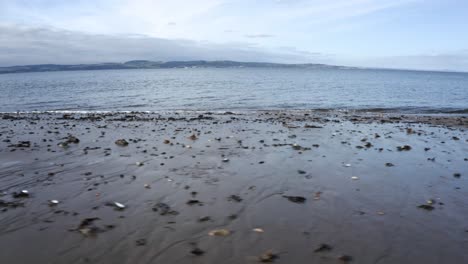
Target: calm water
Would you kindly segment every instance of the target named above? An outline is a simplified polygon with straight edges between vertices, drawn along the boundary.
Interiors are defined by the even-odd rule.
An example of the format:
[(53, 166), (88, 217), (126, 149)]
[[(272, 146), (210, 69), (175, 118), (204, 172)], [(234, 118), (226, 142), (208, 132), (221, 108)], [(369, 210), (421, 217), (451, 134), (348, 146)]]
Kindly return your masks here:
[(389, 109), (393, 111), (426, 112), (468, 112), (468, 73), (444, 73), (405, 71), (324, 69), (319, 70), (305, 69), (176, 69), (88, 71), (6, 74), (0, 75), (0, 112), (25, 111), (67, 110), (110, 111), (207, 110), (292, 109)]

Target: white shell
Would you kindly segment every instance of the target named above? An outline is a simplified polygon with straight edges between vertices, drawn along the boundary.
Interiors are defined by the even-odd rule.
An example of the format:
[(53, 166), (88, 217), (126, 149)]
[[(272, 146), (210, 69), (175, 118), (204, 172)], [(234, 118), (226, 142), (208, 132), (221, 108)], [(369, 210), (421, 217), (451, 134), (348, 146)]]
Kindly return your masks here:
[(351, 179), (354, 180), (358, 180), (360, 178), (356, 176), (352, 176)]
[(265, 231), (263, 229), (259, 228), (254, 228), (253, 231), (258, 233), (262, 233)]
[(59, 204), (59, 201), (57, 200), (50, 200), (50, 202), (49, 200), (50, 204), (54, 205)]
[(121, 209), (125, 209), (123, 208), (127, 207), (123, 204), (116, 202), (114, 202), (114, 204), (117, 208)]

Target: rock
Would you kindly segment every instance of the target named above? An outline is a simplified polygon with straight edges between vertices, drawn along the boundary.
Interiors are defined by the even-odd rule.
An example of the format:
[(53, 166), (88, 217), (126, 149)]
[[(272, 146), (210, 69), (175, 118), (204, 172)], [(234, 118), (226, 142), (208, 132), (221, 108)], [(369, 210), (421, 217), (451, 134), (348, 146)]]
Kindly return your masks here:
[(69, 145), (68, 142), (61, 142), (57, 144), (59, 145), (58, 146), (62, 148), (68, 148)]
[(14, 192), (13, 195), (14, 198), (26, 198), (30, 196), (29, 191), (27, 190), (22, 190), (19, 192)]
[(147, 240), (145, 239), (139, 239), (135, 241), (136, 245), (139, 246), (143, 246), (147, 244)]
[(307, 124), (303, 126), (305, 127), (303, 128), (324, 128), (321, 126), (313, 125), (309, 125)]
[(16, 144), (14, 144), (7, 146), (10, 147), (25, 148), (29, 148), (31, 146), (31, 142), (29, 141), (20, 141)]
[(282, 196), (285, 198), (294, 203), (305, 203), (306, 199), (305, 197), (299, 196)]
[(93, 236), (100, 232), (104, 231), (103, 230), (95, 226), (94, 223), (96, 221), (101, 219), (99, 218), (96, 217), (92, 218), (87, 218), (83, 219), (77, 229), (75, 229), (83, 235), (86, 236)]
[(24, 205), (24, 203), (23, 202), (13, 201), (8, 201), (0, 200), (0, 207), (6, 208), (4, 209), (5, 211), (7, 207), (8, 208), (12, 208), (23, 207)]
[(78, 138), (72, 135), (69, 135), (66, 141), (67, 143), (71, 143), (78, 144), (80, 141)]
[(322, 252), (331, 251), (333, 249), (330, 245), (326, 244), (321, 244), (313, 251), (316, 252)]
[(200, 222), (202, 222), (211, 221), (211, 217), (207, 216), (203, 217), (202, 217), (197, 220)]
[(435, 209), (432, 205), (426, 204), (422, 204), (424, 205), (420, 205), (417, 207), (425, 210), (430, 211), (431, 211)]
[(124, 139), (119, 139), (115, 141), (115, 143), (116, 145), (124, 147), (124, 146), (128, 146), (129, 143)]
[(258, 257), (259, 262), (267, 263), (272, 262), (273, 262), (280, 257), (279, 256), (271, 251), (267, 251)]
[(413, 148), (412, 147), (408, 145), (403, 145), (405, 146), (398, 146), (397, 149), (399, 151), (409, 151)]
[(185, 204), (190, 205), (194, 205), (198, 204), (199, 205), (203, 205), (202, 202), (201, 202), (198, 200), (193, 199), (186, 202), (188, 203)]
[(231, 232), (229, 230), (225, 229), (215, 229), (217, 230), (213, 230), (208, 233), (208, 235), (213, 236), (227, 236), (231, 234)]
[(228, 199), (229, 201), (240, 202), (243, 200), (240, 196), (236, 195), (232, 195), (228, 197)]
[(199, 248), (197, 247), (195, 248), (194, 249), (190, 251), (190, 253), (196, 256), (200, 256), (204, 254), (205, 252)]
[(160, 215), (176, 215), (179, 213), (176, 211), (172, 210), (170, 206), (164, 203), (157, 203), (152, 209), (153, 211), (158, 212), (159, 212)]
[(348, 263), (352, 261), (354, 259), (351, 256), (347, 255), (342, 255), (338, 257), (339, 260), (344, 263)]

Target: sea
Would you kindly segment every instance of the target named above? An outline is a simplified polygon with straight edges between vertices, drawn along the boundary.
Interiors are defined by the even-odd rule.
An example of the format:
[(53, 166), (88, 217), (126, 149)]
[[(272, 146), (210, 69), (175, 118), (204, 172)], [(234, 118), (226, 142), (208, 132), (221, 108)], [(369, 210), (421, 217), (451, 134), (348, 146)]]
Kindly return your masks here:
[(101, 70), (0, 74), (0, 112), (69, 111), (97, 112), (116, 111), (147, 111), (151, 112), (180, 110), (217, 111), (281, 110), (285, 109), (300, 110), (308, 109), (350, 111), (378, 111), (382, 112), (468, 114), (468, 73), (436, 72), (342, 68), (304, 69), (296, 68), (179, 68), (169, 69)]

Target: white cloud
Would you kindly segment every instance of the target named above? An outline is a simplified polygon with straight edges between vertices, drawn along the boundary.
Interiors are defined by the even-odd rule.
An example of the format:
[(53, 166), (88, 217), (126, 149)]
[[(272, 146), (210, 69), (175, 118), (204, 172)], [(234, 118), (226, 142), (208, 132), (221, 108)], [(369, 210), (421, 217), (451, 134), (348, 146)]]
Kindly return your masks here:
[[(468, 70), (467, 52), (441, 52), (437, 55), (388, 56), (398, 54), (409, 54), (416, 50), (424, 53), (426, 47), (416, 43), (402, 43), (403, 39), (390, 39), (384, 49), (377, 44), (388, 40), (375, 41), (376, 45), (369, 44), (374, 36), (372, 30), (380, 30), (376, 26), (362, 36), (368, 40), (360, 40), (360, 30), (372, 23), (376, 23), (375, 19), (370, 22), (360, 18), (394, 8), (403, 8), (415, 3), (425, 3), (429, 0), (255, 0), (77, 0), (73, 1), (53, 0), (0, 0), (0, 60), (2, 64), (99, 62), (138, 59), (174, 60), (179, 59), (221, 59), (290, 62), (310, 62), (379, 67)], [(381, 19), (378, 26), (394, 22)], [(398, 49), (391, 49), (393, 44), (397, 44)], [(463, 46), (463, 41), (459, 41), (457, 46)], [(453, 51), (457, 45), (450, 45)], [(440, 47), (434, 44), (431, 49)], [(351, 40), (353, 45), (346, 44)]]

